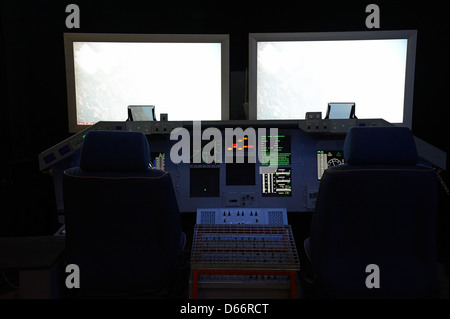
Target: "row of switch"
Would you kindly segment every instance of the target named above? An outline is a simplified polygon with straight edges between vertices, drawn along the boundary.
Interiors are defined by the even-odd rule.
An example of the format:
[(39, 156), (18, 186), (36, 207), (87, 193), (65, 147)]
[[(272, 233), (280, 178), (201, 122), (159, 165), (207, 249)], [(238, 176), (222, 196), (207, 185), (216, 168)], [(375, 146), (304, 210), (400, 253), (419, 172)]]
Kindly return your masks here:
[[(258, 216), (258, 214), (256, 210), (253, 214), (253, 211), (250, 211), (250, 216)], [(238, 210), (237, 213), (236, 217), (237, 216), (245, 216), (245, 215), (244, 211), (241, 212), (241, 214)], [(224, 216), (231, 216), (230, 210), (229, 212), (228, 210), (228, 215), (224, 210), (223, 215)]]
[[(243, 222), (241, 223), (235, 223), (239, 225), (243, 225), (247, 224)], [(226, 218), (224, 218), (223, 223), (227, 223), (228, 222)], [(255, 219), (255, 223), (259, 223), (259, 220), (257, 219)]]
[(252, 224), (275, 225), (281, 225), (285, 223), (287, 224), (287, 217), (286, 208), (261, 208), (257, 207), (247, 208), (236, 208), (222, 207), (220, 208), (199, 208), (197, 211), (197, 224)]

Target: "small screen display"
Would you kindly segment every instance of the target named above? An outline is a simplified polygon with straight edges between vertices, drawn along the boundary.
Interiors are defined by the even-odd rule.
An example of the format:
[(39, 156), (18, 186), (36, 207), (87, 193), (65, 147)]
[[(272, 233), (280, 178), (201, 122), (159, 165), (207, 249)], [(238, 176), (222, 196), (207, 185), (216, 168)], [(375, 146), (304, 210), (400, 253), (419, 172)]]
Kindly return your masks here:
[(275, 173), (265, 173), (261, 174), (262, 180), (262, 196), (265, 197), (288, 196), (291, 196), (292, 192), (291, 183), (291, 168), (278, 168)]
[(270, 141), (271, 137), (270, 135), (262, 136), (261, 142), (261, 146), (262, 154), (269, 156), (271, 151), (276, 151), (277, 153), (278, 162), (277, 165), (291, 165), (291, 139), (290, 135), (281, 134), (279, 135), (273, 136), (275, 141), (274, 145), (272, 146)]
[(255, 163), (248, 163), (246, 157), (246, 162), (242, 163), (237, 163), (235, 162), (226, 164), (226, 185), (230, 186), (237, 185), (255, 185)]
[(220, 197), (220, 168), (190, 168), (190, 197)]
[(343, 164), (345, 163), (344, 158), (343, 151), (341, 150), (327, 150), (325, 151), (317, 151), (317, 155), (318, 175), (318, 179), (321, 179), (324, 172), (327, 168)]
[(349, 119), (353, 117), (354, 117), (355, 108), (355, 104), (353, 103), (329, 103), (326, 118), (333, 119)]

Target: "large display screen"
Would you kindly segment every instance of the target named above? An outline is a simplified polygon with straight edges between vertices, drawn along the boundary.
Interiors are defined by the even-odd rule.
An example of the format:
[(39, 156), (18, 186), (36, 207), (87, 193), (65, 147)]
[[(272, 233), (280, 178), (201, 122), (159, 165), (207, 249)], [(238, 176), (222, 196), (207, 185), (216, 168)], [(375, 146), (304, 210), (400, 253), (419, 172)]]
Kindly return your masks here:
[(128, 105), (155, 105), (156, 120), (161, 113), (167, 113), (170, 121), (215, 120), (228, 119), (229, 109), (229, 82), (228, 35), (126, 35), (104, 34), (79, 34), (71, 33), (65, 35), (66, 62), (69, 112), (69, 131), (74, 132), (100, 121), (126, 121), (128, 116), (127, 111)]
[(412, 116), (412, 106), (414, 79), (416, 31), (372, 31), (370, 32), (348, 32), (273, 34), (250, 34), (250, 73), (249, 77), (250, 119), (305, 119), (306, 112), (320, 112), (325, 114), (329, 102), (352, 102), (356, 104), (355, 115), (360, 119), (381, 118), (392, 123), (400, 123), (410, 127)]

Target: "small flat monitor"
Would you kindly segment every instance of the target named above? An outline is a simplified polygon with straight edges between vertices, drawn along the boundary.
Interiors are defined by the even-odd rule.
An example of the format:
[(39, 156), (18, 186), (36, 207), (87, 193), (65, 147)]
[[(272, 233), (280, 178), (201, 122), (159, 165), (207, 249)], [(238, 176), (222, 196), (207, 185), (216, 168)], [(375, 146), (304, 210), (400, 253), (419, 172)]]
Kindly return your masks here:
[(213, 34), (103, 34), (65, 33), (64, 38), (65, 51), (69, 128), (69, 132), (77, 132), (99, 121), (127, 121), (127, 105), (154, 105), (158, 113), (168, 114), (172, 121), (214, 120), (227, 120), (229, 116), (229, 35)]
[(345, 163), (344, 155), (342, 150), (321, 150), (317, 151), (317, 167), (318, 177), (319, 181), (321, 179), (324, 172), (327, 168), (343, 164)]
[(334, 101), (352, 101), (358, 106), (357, 116), (361, 119), (381, 118), (391, 123), (411, 127), (412, 121), (417, 30), (397, 30), (389, 31), (325, 32), (299, 33), (253, 33), (249, 35), (249, 120), (294, 119), (304, 119), (307, 112), (325, 112), (328, 103)]
[(128, 108), (128, 120), (131, 121), (154, 121), (156, 120), (155, 113), (155, 107), (152, 105), (129, 105)]
[(255, 185), (256, 181), (255, 176), (256, 176), (255, 171), (255, 163), (249, 163), (247, 158), (245, 158), (244, 163), (238, 163), (235, 161), (232, 163), (225, 163), (226, 173), (226, 186), (247, 185)]
[(220, 168), (193, 168), (191, 167), (189, 172), (190, 184), (190, 197), (220, 197)]
[(348, 119), (355, 118), (355, 103), (344, 103), (338, 102), (340, 103), (328, 103), (327, 113), (326, 114), (325, 119)]
[[(262, 150), (263, 154), (270, 156), (269, 153), (276, 150), (277, 154), (277, 166), (287, 165), (291, 165), (291, 136), (286, 134), (280, 134), (275, 137), (275, 143), (272, 148), (270, 144), (270, 138), (273, 136), (267, 135), (261, 137), (265, 139), (264, 147), (265, 146)], [(266, 163), (262, 165), (270, 164)]]
[(275, 173), (262, 173), (261, 176), (262, 197), (283, 197), (292, 196), (292, 187), (291, 172), (291, 168), (287, 167), (278, 167)]

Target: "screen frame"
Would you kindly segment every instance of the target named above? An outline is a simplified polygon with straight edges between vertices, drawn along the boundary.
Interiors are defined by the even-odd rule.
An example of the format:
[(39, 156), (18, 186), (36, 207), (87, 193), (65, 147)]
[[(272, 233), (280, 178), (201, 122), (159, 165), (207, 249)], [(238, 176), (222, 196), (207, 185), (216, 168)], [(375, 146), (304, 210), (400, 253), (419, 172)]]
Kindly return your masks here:
[(296, 41), (327, 41), (350, 40), (398, 39), (408, 39), (407, 49), (406, 66), (404, 99), (403, 114), (403, 123), (391, 123), (395, 125), (405, 126), (411, 129), (412, 125), (414, 90), (415, 63), (416, 57), (417, 30), (393, 30), (389, 31), (355, 31), (333, 32), (316, 32), (294, 33), (249, 33), (249, 86), (249, 120), (257, 120), (257, 48), (258, 42)]
[(221, 43), (221, 120), (229, 120), (230, 86), (230, 60), (229, 56), (230, 38), (229, 34), (124, 34), (102, 33), (64, 33), (64, 43), (66, 71), (67, 99), (68, 119), (69, 133), (77, 133), (91, 126), (92, 125), (77, 125), (77, 118), (75, 80), (73, 42), (105, 42), (156, 43)]

